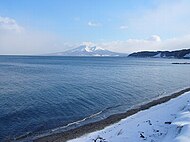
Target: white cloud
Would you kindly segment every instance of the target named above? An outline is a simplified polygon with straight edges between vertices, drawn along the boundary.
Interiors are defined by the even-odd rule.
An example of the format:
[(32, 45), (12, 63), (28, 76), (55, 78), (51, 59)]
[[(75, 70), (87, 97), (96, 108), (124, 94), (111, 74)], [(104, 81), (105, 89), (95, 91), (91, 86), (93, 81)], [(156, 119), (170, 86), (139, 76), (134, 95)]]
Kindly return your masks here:
[(157, 42), (161, 41), (161, 40), (160, 36), (156, 35), (152, 35), (149, 39), (148, 37), (148, 40), (153, 41), (157, 41)]
[(89, 21), (88, 24), (88, 26), (93, 27), (97, 27), (101, 26), (101, 24), (93, 21)]
[(150, 35), (154, 33), (157, 33), (161, 35), (166, 35), (171, 37), (174, 35), (185, 35), (189, 34), (190, 28), (189, 23), (190, 25), (190, 19), (186, 18), (190, 16), (190, 1), (188, 0), (169, 0), (167, 1), (160, 1), (154, 2), (157, 4), (152, 8), (146, 9), (141, 9), (137, 12), (135, 12), (131, 14), (126, 13), (124, 17), (121, 18), (123, 19), (127, 19), (127, 23), (131, 30), (136, 34), (146, 35)]
[(48, 33), (44, 32), (37, 31), (26, 29), (19, 25), (14, 19), (7, 17), (0, 17), (0, 54), (42, 54), (54, 52), (58, 51), (62, 51), (66, 49), (71, 46), (68, 44), (64, 43), (63, 39), (61, 39), (53, 34)]
[(140, 51), (150, 51), (167, 50), (172, 50), (185, 49), (190, 48), (190, 35), (188, 35), (180, 37), (163, 40), (160, 40), (160, 37), (154, 35), (147, 39), (129, 39), (125, 41), (114, 41), (110, 42), (98, 43), (97, 45), (103, 48), (117, 52), (121, 52), (128, 53)]
[(86, 41), (84, 43), (83, 41), (81, 45), (91, 46), (95, 46), (96, 45), (92, 42)]
[(127, 27), (129, 26), (124, 25), (120, 26), (121, 31), (122, 30), (125, 30), (129, 28)]
[(18, 25), (16, 21), (14, 19), (7, 17), (1, 17), (0, 15), (0, 28), (1, 32), (4, 31), (4, 32), (9, 31), (22, 32), (24, 29), (22, 26)]

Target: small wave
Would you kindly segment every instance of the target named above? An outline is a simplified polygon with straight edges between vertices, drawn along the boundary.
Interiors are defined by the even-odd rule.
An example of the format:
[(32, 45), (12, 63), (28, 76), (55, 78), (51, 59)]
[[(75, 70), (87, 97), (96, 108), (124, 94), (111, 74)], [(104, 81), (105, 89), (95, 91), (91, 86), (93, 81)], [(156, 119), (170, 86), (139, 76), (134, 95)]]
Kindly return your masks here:
[(69, 126), (76, 125), (87, 120), (88, 119), (95, 117), (103, 112), (104, 111), (100, 111), (96, 113), (82, 119), (68, 124), (64, 126), (51, 130), (52, 132), (62, 129), (68, 128)]
[(61, 127), (56, 128), (51, 130), (53, 132), (63, 129), (65, 129), (71, 126), (79, 124), (87, 120), (95, 117), (99, 115), (108, 111), (108, 110), (116, 108), (121, 106), (123, 105), (115, 105), (117, 106), (108, 107), (103, 110), (100, 111), (89, 116), (77, 121), (73, 122)]
[(105, 108), (102, 112), (107, 112), (107, 111), (121, 106), (123, 105), (118, 105), (114, 106)]
[(108, 107), (100, 111), (89, 116), (82, 119), (68, 124), (64, 126), (53, 129), (49, 131), (43, 132), (37, 132), (39, 133), (32, 132), (28, 132), (22, 135), (15, 138), (14, 139), (14, 140), (18, 140), (27, 138), (33, 135), (34, 137), (38, 135), (45, 135), (43, 136), (48, 135), (51, 133), (55, 133), (63, 130), (63, 131), (70, 127), (75, 126), (81, 123), (86, 121), (86, 120), (94, 118), (103, 113), (105, 113), (109, 110), (122, 106), (123, 105), (117, 105), (115, 106)]

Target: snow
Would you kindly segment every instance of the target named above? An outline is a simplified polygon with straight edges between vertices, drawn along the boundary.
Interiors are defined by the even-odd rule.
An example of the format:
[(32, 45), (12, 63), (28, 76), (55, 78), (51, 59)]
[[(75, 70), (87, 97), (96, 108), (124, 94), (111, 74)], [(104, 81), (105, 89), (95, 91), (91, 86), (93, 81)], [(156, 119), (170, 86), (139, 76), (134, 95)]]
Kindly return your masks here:
[(106, 50), (102, 48), (97, 46), (94, 44), (90, 42), (83, 42), (83, 44), (78, 48), (76, 48), (76, 51), (80, 51), (93, 52), (99, 50)]
[(189, 53), (184, 56), (186, 58), (190, 58), (190, 53)]
[(161, 58), (161, 53), (156, 54), (158, 55), (152, 56), (155, 58)]
[(190, 142), (190, 91), (180, 96), (165, 103), (158, 105), (154, 106), (147, 110), (141, 111), (112, 125), (107, 127), (102, 130), (87, 134), (79, 138), (68, 141), (71, 142), (127, 142), (183, 142)]
[(93, 47), (89, 46), (85, 46), (81, 51), (92, 52), (98, 50), (105, 50), (103, 48), (94, 46)]

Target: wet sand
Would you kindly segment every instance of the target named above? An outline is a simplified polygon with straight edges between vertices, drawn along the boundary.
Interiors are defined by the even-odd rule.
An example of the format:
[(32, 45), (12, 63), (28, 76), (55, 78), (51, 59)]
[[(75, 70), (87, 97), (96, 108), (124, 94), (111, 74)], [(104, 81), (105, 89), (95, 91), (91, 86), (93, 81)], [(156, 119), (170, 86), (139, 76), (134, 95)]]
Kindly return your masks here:
[(100, 121), (84, 125), (77, 128), (55, 134), (50, 135), (42, 137), (39, 137), (33, 140), (35, 142), (65, 142), (65, 141), (79, 137), (87, 133), (93, 132), (105, 128), (105, 127), (117, 122), (138, 112), (144, 110), (148, 109), (153, 106), (166, 102), (173, 98), (175, 98), (185, 93), (190, 91), (190, 88), (187, 88), (172, 94), (171, 95), (162, 97), (142, 105), (136, 107), (136, 108), (128, 110), (127, 112), (118, 114), (112, 115), (105, 119)]

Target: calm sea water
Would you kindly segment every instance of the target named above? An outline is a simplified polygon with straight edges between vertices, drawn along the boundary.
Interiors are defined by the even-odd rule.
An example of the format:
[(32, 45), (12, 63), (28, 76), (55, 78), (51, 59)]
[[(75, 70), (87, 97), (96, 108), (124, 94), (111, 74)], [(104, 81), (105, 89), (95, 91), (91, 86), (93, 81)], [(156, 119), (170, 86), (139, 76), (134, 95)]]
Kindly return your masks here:
[(59, 127), (66, 126), (67, 124), (87, 118), (84, 122), (89, 120), (101, 119), (115, 113), (123, 112), (131, 107), (143, 102), (150, 100), (160, 95), (166, 95), (176, 91), (177, 90), (190, 86), (190, 65), (180, 65), (170, 64), (173, 62), (187, 62), (187, 60), (167, 59), (145, 59), (123, 58), (117, 57), (113, 58), (109, 57), (42, 57), (20, 56), (0, 56), (0, 141), (22, 135), (28, 132), (37, 133)]

